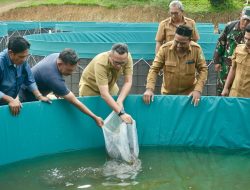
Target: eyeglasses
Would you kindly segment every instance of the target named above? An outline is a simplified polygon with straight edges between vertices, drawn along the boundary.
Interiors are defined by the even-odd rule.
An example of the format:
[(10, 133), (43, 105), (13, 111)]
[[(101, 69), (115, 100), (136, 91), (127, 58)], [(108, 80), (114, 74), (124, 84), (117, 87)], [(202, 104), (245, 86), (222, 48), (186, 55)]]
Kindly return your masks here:
[(127, 63), (125, 62), (120, 62), (112, 60), (114, 65), (125, 65)]
[(117, 56), (113, 56), (112, 53), (109, 57), (110, 62), (114, 65), (119, 66), (117, 65), (121, 65), (121, 66), (126, 64), (128, 60), (122, 57)]
[(113, 64), (116, 65), (124, 65), (128, 62), (120, 61), (116, 61), (111, 57), (110, 57), (112, 61)]
[(182, 46), (186, 45), (188, 42), (189, 41), (183, 42), (179, 42), (181, 41), (174, 40), (175, 44), (177, 45), (178, 44)]
[(169, 11), (170, 15), (175, 16), (177, 16), (181, 13), (179, 12), (170, 12)]

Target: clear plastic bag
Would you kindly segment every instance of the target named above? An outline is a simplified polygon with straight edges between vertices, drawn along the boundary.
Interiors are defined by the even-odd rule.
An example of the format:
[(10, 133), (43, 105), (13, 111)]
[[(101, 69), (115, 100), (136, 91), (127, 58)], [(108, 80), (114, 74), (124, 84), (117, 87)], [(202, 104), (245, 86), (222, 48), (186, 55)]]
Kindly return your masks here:
[(123, 122), (122, 121), (118, 115), (114, 112), (112, 112), (105, 120), (104, 122), (103, 131), (105, 142), (105, 144), (107, 152), (111, 158), (124, 160), (128, 162), (131, 162), (137, 158), (139, 154), (138, 137), (137, 138), (136, 121), (135, 123), (134, 119), (132, 124), (127, 124)]

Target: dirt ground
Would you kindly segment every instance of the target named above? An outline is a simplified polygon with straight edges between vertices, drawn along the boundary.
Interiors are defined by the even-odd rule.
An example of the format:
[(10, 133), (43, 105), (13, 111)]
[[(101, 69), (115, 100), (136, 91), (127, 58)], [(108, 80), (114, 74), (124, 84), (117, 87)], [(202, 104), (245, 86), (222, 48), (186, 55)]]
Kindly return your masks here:
[[(22, 1), (18, 1), (14, 4), (10, 4), (1, 7), (0, 14), (0, 20), (3, 21), (11, 20), (28, 21), (87, 21), (120, 22), (158, 22), (166, 18), (168, 14), (166, 10), (153, 7), (128, 7), (120, 9), (110, 9), (102, 7), (96, 6), (75, 6), (71, 5), (51, 6), (44, 6), (24, 8), (15, 8), (16, 5), (24, 3)], [(219, 23), (223, 23), (227, 22), (231, 20), (236, 20), (239, 16), (239, 11), (227, 13), (209, 14), (210, 13), (204, 14), (187, 14), (185, 15), (196, 20), (196, 22), (211, 22), (215, 24)]]

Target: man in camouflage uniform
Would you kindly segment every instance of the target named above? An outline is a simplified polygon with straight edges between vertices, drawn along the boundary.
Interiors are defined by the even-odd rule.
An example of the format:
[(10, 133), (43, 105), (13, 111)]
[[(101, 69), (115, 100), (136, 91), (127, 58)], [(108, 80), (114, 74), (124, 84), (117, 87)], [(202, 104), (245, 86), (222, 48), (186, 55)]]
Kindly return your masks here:
[[(250, 45), (250, 26), (249, 24), (246, 28), (245, 37), (244, 35), (245, 44), (240, 44), (236, 47), (232, 57), (232, 65), (229, 72), (224, 88), (221, 94), (223, 96), (242, 97), (250, 97)], [(230, 85), (231, 86), (231, 90), (229, 92), (229, 90)]]
[(245, 28), (250, 22), (250, 6), (246, 6), (248, 7), (243, 8), (241, 15), (240, 20), (233, 21), (228, 23), (225, 28), (218, 40), (214, 54), (213, 62), (215, 65), (215, 71), (218, 72), (217, 87), (217, 95), (221, 95), (221, 93), (225, 84), (226, 79), (231, 66), (231, 57), (237, 45), (240, 44), (244, 43), (244, 38)]

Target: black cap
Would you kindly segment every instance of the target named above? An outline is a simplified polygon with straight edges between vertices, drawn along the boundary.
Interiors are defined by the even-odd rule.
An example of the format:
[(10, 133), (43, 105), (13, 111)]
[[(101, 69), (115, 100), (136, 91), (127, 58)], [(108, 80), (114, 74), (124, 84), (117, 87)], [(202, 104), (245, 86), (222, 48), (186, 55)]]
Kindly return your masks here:
[(192, 36), (192, 29), (187, 26), (181, 25), (177, 27), (176, 34), (183, 36), (190, 37)]

